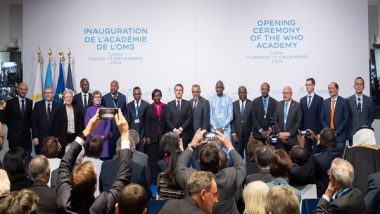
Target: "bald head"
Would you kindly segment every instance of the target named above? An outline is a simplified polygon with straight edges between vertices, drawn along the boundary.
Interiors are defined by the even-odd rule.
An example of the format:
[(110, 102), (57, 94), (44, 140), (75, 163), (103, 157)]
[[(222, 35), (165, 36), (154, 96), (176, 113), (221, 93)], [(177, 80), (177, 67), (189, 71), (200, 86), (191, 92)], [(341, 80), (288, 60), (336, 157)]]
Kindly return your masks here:
[(25, 98), (26, 95), (28, 91), (28, 85), (24, 82), (20, 82), (22, 83), (19, 83), (17, 88), (18, 96), (22, 97), (20, 98)]
[(283, 89), (283, 98), (285, 102), (286, 100), (286, 102), (291, 100), (292, 96), (292, 88), (289, 86), (285, 86)]
[(221, 96), (223, 95), (224, 87), (224, 83), (220, 80), (216, 82), (215, 91), (216, 89), (217, 96)]

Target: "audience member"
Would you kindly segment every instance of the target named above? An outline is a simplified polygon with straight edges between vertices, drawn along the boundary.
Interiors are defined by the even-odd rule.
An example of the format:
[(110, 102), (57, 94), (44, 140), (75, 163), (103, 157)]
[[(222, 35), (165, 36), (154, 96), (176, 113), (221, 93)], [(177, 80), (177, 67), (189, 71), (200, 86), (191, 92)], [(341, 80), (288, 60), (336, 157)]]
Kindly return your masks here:
[(266, 145), (261, 145), (256, 148), (255, 162), (257, 163), (260, 172), (249, 175), (247, 175), (246, 180), (247, 184), (254, 181), (262, 181), (266, 183), (267, 183), (273, 180), (273, 176), (270, 174), (269, 169), (269, 165), (272, 154), (272, 150), (270, 146)]
[[(100, 159), (104, 159), (113, 158), (109, 156), (109, 136), (111, 128), (111, 121), (109, 120), (102, 120), (98, 126), (97, 129), (90, 133), (89, 139), (91, 139), (96, 136), (100, 136), (102, 139), (102, 148), (100, 156), (99, 155)], [(95, 90), (92, 95), (92, 101), (93, 105), (87, 108), (85, 112), (85, 121), (84, 119), (85, 126), (87, 125), (89, 121), (96, 113), (100, 108), (105, 108), (101, 104), (102, 95), (99, 90)]]
[(325, 192), (319, 202), (315, 210), (315, 214), (326, 213), (342, 213), (349, 214), (366, 213), (366, 208), (363, 195), (360, 190), (352, 186), (354, 179), (354, 170), (351, 164), (347, 161), (339, 158), (335, 158), (332, 162), (329, 171), (329, 183), (327, 188)]
[(94, 194), (96, 186), (96, 174), (94, 165), (89, 161), (82, 163), (73, 170), (76, 158), (80, 152), (82, 146), (85, 142), (86, 137), (96, 128), (99, 122), (99, 115), (95, 114), (91, 119), (83, 132), (76, 138), (63, 158), (60, 165), (59, 169), (57, 189), (57, 205), (59, 212), (66, 213), (113, 213), (114, 211), (116, 201), (119, 195), (119, 191), (123, 188), (125, 184), (128, 184), (131, 176), (131, 165), (132, 153), (130, 149), (131, 147), (129, 140), (128, 125), (120, 109), (115, 116), (115, 121), (121, 135), (121, 142), (120, 161), (117, 175), (111, 188), (106, 192), (102, 192), (98, 197), (94, 198)]
[(244, 188), (243, 195), (244, 200), (245, 204), (245, 208), (244, 213), (247, 214), (266, 214), (265, 210), (266, 202), (266, 196), (269, 190), (269, 187), (264, 182), (260, 181), (255, 181), (250, 183)]
[(258, 147), (265, 144), (255, 139), (250, 139), (247, 145), (247, 149), (248, 157), (245, 157), (250, 160), (245, 162), (247, 163), (246, 164), (247, 176), (253, 174), (258, 173), (260, 170), (257, 162), (256, 161), (256, 152)]
[(0, 169), (0, 201), (4, 198), (10, 194), (10, 192), (11, 184), (6, 171), (2, 169)]
[(25, 165), (26, 159), (26, 155), (24, 149), (20, 147), (16, 147), (11, 149), (4, 155), (3, 164), (3, 168), (7, 171), (11, 184), (11, 192), (16, 191), (18, 191), (24, 188), (28, 188), (32, 186), (33, 182), (28, 176), (26, 170), (25, 172), (26, 167)]
[(119, 195), (118, 201), (116, 204), (116, 214), (121, 214), (125, 213), (132, 214), (146, 214), (147, 212), (147, 207), (149, 200), (147, 194), (146, 196), (146, 192), (142, 186), (137, 184), (127, 184), (121, 191)]
[(23, 190), (13, 193), (15, 194), (9, 195), (2, 200), (0, 202), (0, 213), (5, 214), (35, 214), (39, 213), (37, 205), (39, 200), (38, 195), (34, 192), (28, 189), (23, 189)]
[(181, 139), (173, 132), (168, 132), (163, 135), (160, 142), (160, 148), (164, 155), (163, 159), (159, 161), (158, 162), (158, 166), (160, 170), (160, 171), (164, 171), (167, 167), (169, 165), (171, 152), (174, 151), (179, 151), (177, 150), (183, 151), (183, 147)]
[[(138, 184), (144, 187), (144, 188), (149, 198), (151, 194), (150, 189), (150, 174), (148, 156), (141, 152), (136, 149), (136, 146), (139, 142), (139, 136), (137, 131), (130, 129), (129, 132), (129, 139), (131, 142), (133, 150), (132, 163), (132, 171), (131, 182)], [(102, 163), (100, 174), (99, 184), (100, 192), (107, 191), (111, 188), (114, 180), (116, 176), (117, 169), (119, 165), (120, 158), (119, 154), (121, 149), (121, 140), (119, 139), (116, 144), (116, 154), (112, 160), (108, 160)]]
[(367, 207), (368, 214), (379, 214), (380, 212), (380, 172), (376, 172), (378, 173), (371, 174), (368, 179), (368, 184), (365, 197), (366, 209)]
[[(43, 155), (48, 159), (50, 167), (50, 171), (51, 171), (50, 176), (51, 178), (52, 172), (56, 169), (58, 169), (61, 159), (58, 158), (59, 151), (60, 149), (60, 145), (57, 138), (56, 138), (52, 136), (49, 136), (45, 138), (43, 142), (41, 151), (41, 155)], [(51, 180), (48, 184), (48, 186), (51, 186)]]
[(315, 174), (316, 162), (314, 156), (304, 147), (298, 146), (294, 146), (290, 151), (289, 155), (292, 161), (292, 168), (290, 172), (289, 179), (289, 183), (293, 186), (300, 186), (310, 184), (315, 184)]
[(172, 151), (170, 155), (170, 160), (169, 164), (163, 172), (159, 174), (159, 176), (157, 182), (158, 193), (159, 199), (167, 200), (168, 199), (180, 199), (184, 197), (184, 191), (178, 183), (175, 169), (176, 169), (178, 159), (179, 155), (180, 157), (181, 151), (177, 150), (178, 151)]
[(29, 164), (29, 173), (34, 182), (30, 189), (38, 195), (39, 199), (37, 206), (38, 208), (38, 213), (57, 213), (57, 207), (56, 200), (57, 198), (55, 190), (48, 187), (47, 185), (49, 181), (50, 177), (50, 168), (48, 160), (44, 155), (38, 155), (33, 158)]
[(160, 214), (170, 214), (174, 212), (184, 214), (207, 214), (216, 213), (213, 210), (218, 201), (219, 196), (218, 187), (215, 176), (211, 172), (201, 171), (193, 171), (187, 181), (186, 187), (187, 191), (187, 197), (183, 199), (169, 200), (163, 207), (160, 212)]
[(343, 158), (352, 164), (356, 175), (354, 179), (353, 185), (359, 189), (360, 189), (363, 194), (365, 193), (367, 187), (367, 183), (369, 175), (380, 171), (380, 150), (376, 143), (375, 134), (371, 128), (367, 127), (363, 127), (354, 134), (353, 139), (353, 143), (352, 147), (346, 148), (343, 155)]
[(293, 187), (290, 185), (288, 180), (290, 171), (292, 166), (292, 162), (289, 156), (284, 150), (281, 149), (279, 150), (274, 151), (270, 159), (269, 166), (269, 170), (272, 176), (273, 176), (273, 180), (267, 183), (270, 188), (277, 186), (286, 186), (293, 190), (297, 197), (300, 202), (301, 198), (301, 192), (297, 189)]
[(265, 209), (267, 214), (298, 214), (300, 213), (299, 204), (299, 200), (297, 200), (297, 197), (292, 189), (288, 187), (284, 186), (278, 186), (271, 188), (268, 193), (266, 199), (266, 205)]
[[(95, 168), (96, 176), (96, 181), (97, 179), (96, 186), (95, 197), (96, 197), (100, 194), (99, 187), (99, 178), (103, 161), (99, 158), (101, 154), (104, 147), (103, 146), (103, 138), (100, 136), (93, 136), (89, 141), (84, 144), (85, 155), (82, 160), (82, 162), (89, 161), (92, 163)], [(102, 120), (101, 119), (100, 124), (104, 121)]]
[[(200, 152), (200, 170), (212, 172), (216, 177), (216, 182), (219, 188), (220, 198), (219, 202), (216, 206), (213, 213), (238, 213), (238, 211), (234, 197), (232, 197), (241, 187), (246, 175), (246, 169), (243, 160), (234, 148), (229, 138), (218, 130), (216, 130), (216, 136), (218, 140), (229, 153), (234, 167), (228, 167), (221, 170), (220, 167), (219, 149), (215, 143), (207, 143)], [(193, 150), (205, 142), (203, 140), (203, 136), (206, 130), (198, 130), (188, 148), (183, 152), (178, 161), (176, 171), (177, 178), (179, 183), (182, 188), (185, 188), (191, 174), (197, 170), (187, 167), (188, 163), (192, 156)]]

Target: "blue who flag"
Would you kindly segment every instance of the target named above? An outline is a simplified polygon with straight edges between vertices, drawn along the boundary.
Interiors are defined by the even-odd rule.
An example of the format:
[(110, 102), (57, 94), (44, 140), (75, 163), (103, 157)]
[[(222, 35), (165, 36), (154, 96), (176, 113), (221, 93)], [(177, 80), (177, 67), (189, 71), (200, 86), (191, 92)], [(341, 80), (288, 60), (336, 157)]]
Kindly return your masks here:
[(75, 94), (73, 83), (71, 68), (71, 65), (69, 61), (68, 65), (68, 69), (66, 81), (66, 88), (69, 89), (73, 90)]
[(47, 68), (47, 69), (45, 77), (45, 81), (44, 88), (49, 87), (53, 87), (52, 74), (51, 68), (51, 64), (49, 61)]
[(59, 72), (59, 76), (55, 93), (55, 95), (54, 99), (57, 103), (62, 105), (64, 102), (63, 97), (63, 93), (65, 89), (64, 79), (63, 68), (62, 62), (60, 62)]

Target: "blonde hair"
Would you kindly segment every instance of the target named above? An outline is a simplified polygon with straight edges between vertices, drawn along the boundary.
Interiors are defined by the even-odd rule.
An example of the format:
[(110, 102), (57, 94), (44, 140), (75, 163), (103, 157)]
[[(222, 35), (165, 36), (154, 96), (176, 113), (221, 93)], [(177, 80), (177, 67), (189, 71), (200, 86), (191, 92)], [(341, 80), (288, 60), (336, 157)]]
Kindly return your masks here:
[(97, 179), (94, 164), (90, 161), (86, 161), (81, 164), (75, 168), (72, 174), (72, 189), (74, 193), (79, 195), (82, 196), (93, 196), (95, 187), (97, 182)]
[(244, 189), (243, 193), (243, 197), (245, 204), (245, 209), (244, 213), (249, 214), (265, 214), (266, 198), (267, 192), (268, 194), (269, 189), (268, 185), (261, 181), (256, 181), (249, 183)]
[(265, 208), (267, 213), (278, 214), (299, 214), (300, 212), (298, 199), (295, 193), (290, 187), (282, 186), (275, 186), (269, 190), (266, 200), (267, 200), (266, 208)]

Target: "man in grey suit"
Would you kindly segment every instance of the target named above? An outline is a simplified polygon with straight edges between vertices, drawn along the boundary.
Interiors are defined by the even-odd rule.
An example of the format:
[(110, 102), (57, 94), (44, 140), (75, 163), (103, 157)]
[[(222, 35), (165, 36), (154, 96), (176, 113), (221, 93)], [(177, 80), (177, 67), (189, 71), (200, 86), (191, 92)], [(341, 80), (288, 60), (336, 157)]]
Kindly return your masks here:
[(292, 88), (289, 86), (285, 86), (283, 89), (283, 100), (278, 103), (276, 109), (274, 116), (275, 126), (275, 132), (278, 136), (280, 142), (277, 143), (275, 147), (278, 149), (283, 149), (289, 152), (292, 147), (296, 145), (296, 138), (298, 131), (301, 127), (302, 123), (302, 110), (300, 104), (292, 99)]
[(363, 94), (364, 86), (364, 79), (361, 77), (357, 77), (354, 82), (355, 94), (347, 98), (349, 104), (349, 108), (351, 113), (351, 120), (349, 126), (349, 137), (350, 145), (352, 145), (352, 138), (355, 133), (357, 129), (364, 125), (371, 127), (375, 115), (374, 112), (374, 107), (373, 102), (371, 98)]
[(192, 86), (192, 93), (193, 97), (190, 101), (190, 104), (192, 108), (193, 116), (193, 128), (194, 134), (198, 129), (205, 130), (209, 130), (210, 122), (210, 110), (209, 101), (201, 96), (201, 89), (199, 85), (196, 84)]
[[(246, 147), (249, 139), (252, 135), (252, 101), (247, 98), (247, 90), (245, 86), (240, 86), (238, 89), (239, 100), (233, 101), (233, 119), (231, 123), (232, 141), (233, 139), (234, 146), (243, 159), (244, 157), (244, 150), (247, 151)], [(249, 159), (246, 151), (246, 161), (250, 160)]]

